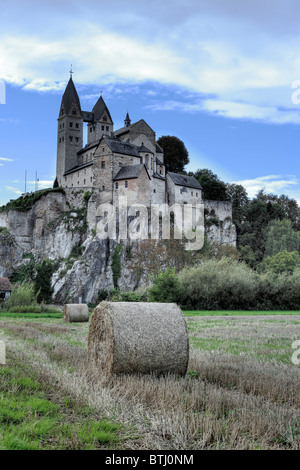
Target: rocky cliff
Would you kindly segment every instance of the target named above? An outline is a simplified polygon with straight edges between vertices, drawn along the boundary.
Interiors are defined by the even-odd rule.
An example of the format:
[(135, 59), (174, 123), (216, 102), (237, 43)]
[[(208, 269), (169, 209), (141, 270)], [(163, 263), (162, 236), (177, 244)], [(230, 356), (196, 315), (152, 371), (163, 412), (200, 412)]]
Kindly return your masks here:
[[(180, 244), (172, 244), (168, 247), (165, 242), (144, 243), (125, 241), (120, 244), (117, 240), (99, 239), (96, 235), (96, 219), (97, 193), (89, 194), (71, 189), (59, 192), (51, 191), (42, 194), (28, 207), (19, 207), (15, 204), (0, 211), (0, 276), (10, 277), (16, 269), (32, 260), (37, 264), (46, 258), (55, 261), (55, 271), (52, 278), (53, 292), (53, 301), (58, 303), (82, 301), (94, 303), (100, 290), (113, 288), (117, 281), (120, 290), (132, 290), (146, 285), (149, 273), (154, 266), (168, 265), (171, 261), (184, 263), (184, 255), (180, 250)], [(236, 233), (231, 216), (231, 204), (213, 201), (205, 201), (205, 229), (209, 243), (236, 245)], [(121, 267), (120, 273), (116, 273), (116, 256)]]

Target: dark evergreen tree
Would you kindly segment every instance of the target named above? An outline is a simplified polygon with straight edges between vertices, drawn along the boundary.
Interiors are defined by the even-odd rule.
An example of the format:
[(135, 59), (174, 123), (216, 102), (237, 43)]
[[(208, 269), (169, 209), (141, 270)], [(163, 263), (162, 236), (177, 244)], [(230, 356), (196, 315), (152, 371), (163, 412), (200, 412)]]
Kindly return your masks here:
[(183, 142), (178, 138), (174, 136), (161, 136), (157, 142), (164, 152), (164, 163), (167, 171), (178, 173), (184, 172), (184, 168), (189, 162), (189, 157), (188, 152)]

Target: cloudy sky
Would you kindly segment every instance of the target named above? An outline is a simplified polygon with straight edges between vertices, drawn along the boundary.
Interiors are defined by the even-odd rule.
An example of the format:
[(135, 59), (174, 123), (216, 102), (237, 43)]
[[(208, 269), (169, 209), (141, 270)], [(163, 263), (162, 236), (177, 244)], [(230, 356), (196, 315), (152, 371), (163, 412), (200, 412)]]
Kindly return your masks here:
[(36, 172), (40, 188), (52, 185), (55, 176), (57, 119), (62, 94), (69, 77), (70, 64), (73, 64), (73, 78), (84, 110), (91, 110), (101, 92), (113, 118), (116, 129), (122, 126), (127, 110), (133, 122), (143, 118), (155, 130), (157, 138), (163, 135), (175, 135), (184, 141), (191, 157), (188, 169), (209, 168), (227, 182), (239, 182), (245, 186), (251, 198), (261, 189), (277, 194), (285, 194), (300, 201), (300, 31), (299, 26), (300, 0), (150, 0), (113, 0), (57, 1), (12, 0), (1, 3), (0, 28), (0, 129), (0, 205), (24, 192), (24, 175), (27, 170), (27, 189), (34, 190)]

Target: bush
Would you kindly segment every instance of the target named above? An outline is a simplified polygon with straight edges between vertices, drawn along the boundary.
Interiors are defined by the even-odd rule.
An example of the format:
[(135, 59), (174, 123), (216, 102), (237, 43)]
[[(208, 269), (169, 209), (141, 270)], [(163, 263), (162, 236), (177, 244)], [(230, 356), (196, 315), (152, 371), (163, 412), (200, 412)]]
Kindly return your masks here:
[(227, 258), (223, 258), (219, 260), (212, 259), (204, 262), (196, 267), (183, 270), (181, 274), (181, 295), (180, 304), (184, 307), (190, 309), (219, 310), (217, 309), (249, 309), (254, 307), (256, 303), (256, 296), (259, 289), (259, 276), (243, 263)]
[(26, 306), (34, 307), (38, 306), (37, 298), (34, 289), (34, 284), (29, 282), (24, 282), (13, 289), (9, 299), (5, 302), (4, 307), (5, 309), (10, 311), (16, 307), (18, 308)]
[(152, 277), (153, 285), (149, 290), (149, 296), (151, 302), (161, 302), (165, 303), (174, 302), (176, 303), (179, 302), (181, 295), (181, 287), (180, 282), (178, 277), (175, 273), (175, 268), (167, 268), (164, 272), (160, 272), (156, 277)]
[(115, 302), (147, 302), (148, 300), (147, 292), (137, 292), (139, 291), (133, 292), (120, 292), (119, 290), (115, 289), (111, 289), (109, 296), (109, 300)]

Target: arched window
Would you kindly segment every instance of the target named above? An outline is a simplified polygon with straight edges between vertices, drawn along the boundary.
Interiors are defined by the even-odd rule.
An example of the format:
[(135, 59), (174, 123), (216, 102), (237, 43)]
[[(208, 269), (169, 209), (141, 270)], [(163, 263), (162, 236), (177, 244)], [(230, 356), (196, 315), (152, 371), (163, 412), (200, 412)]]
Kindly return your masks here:
[(148, 164), (149, 156), (147, 153), (145, 156), (145, 163), (147, 170), (148, 168)]

